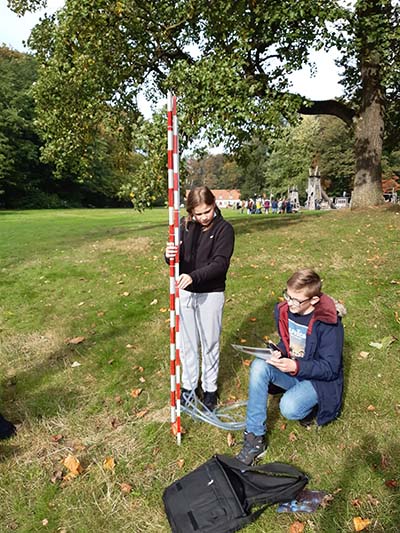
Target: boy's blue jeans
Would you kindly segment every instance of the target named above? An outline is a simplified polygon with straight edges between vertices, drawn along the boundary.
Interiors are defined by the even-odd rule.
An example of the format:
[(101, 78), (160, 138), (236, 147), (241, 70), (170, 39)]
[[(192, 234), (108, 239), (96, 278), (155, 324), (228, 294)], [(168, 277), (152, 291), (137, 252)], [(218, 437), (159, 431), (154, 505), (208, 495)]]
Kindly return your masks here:
[(268, 387), (271, 382), (287, 391), (282, 396), (280, 402), (280, 410), (283, 416), (288, 419), (300, 420), (307, 416), (318, 402), (317, 394), (311, 382), (306, 380), (302, 381), (291, 375), (280, 371), (273, 366), (260, 359), (255, 359), (252, 364), (250, 371), (249, 394), (246, 419), (246, 431), (258, 436), (266, 434), (267, 409)]

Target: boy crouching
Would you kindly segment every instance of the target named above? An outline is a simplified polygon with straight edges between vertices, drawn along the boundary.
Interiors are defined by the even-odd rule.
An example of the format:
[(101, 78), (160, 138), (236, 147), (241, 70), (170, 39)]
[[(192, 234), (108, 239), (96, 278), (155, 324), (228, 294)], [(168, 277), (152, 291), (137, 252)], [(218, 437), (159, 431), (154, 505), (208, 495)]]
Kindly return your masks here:
[(261, 359), (255, 359), (251, 365), (244, 445), (237, 458), (247, 465), (266, 453), (267, 408), (268, 388), (272, 384), (284, 390), (280, 402), (280, 411), (286, 419), (299, 420), (306, 426), (316, 415), (317, 425), (323, 425), (333, 420), (339, 415), (342, 403), (343, 381), (342, 353), (344, 336), (341, 315), (346, 313), (344, 307), (338, 312), (335, 301), (321, 291), (322, 282), (318, 274), (311, 269), (303, 269), (294, 273), (287, 282), (287, 287), (283, 294), (285, 300), (275, 306), (275, 318), (280, 338), (278, 345), (279, 350), (273, 351), (273, 357), (267, 362)]

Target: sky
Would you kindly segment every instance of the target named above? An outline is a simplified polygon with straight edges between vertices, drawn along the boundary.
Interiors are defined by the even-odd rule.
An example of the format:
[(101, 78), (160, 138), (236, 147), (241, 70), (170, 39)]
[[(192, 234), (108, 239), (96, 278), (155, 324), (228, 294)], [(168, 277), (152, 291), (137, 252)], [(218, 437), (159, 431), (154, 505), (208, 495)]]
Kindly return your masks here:
[[(339, 75), (338, 70), (334, 63), (334, 53), (328, 53), (321, 51), (311, 53), (311, 59), (317, 64), (317, 73), (315, 77), (311, 77), (309, 67), (305, 67), (291, 76), (291, 80), (293, 85), (293, 91), (311, 99), (317, 100), (321, 100), (333, 98), (340, 96), (343, 92), (339, 83)], [(22, 51), (28, 51), (22, 42), (27, 40), (34, 25), (38, 22), (40, 18), (46, 11), (49, 15), (64, 4), (64, 0), (48, 0), (48, 7), (35, 13), (29, 13), (20, 18), (7, 7), (7, 0), (0, 0), (0, 42), (17, 50)], [(146, 118), (151, 118), (151, 110), (149, 105), (142, 94), (138, 100), (139, 107)], [(160, 102), (161, 106), (166, 102)]]

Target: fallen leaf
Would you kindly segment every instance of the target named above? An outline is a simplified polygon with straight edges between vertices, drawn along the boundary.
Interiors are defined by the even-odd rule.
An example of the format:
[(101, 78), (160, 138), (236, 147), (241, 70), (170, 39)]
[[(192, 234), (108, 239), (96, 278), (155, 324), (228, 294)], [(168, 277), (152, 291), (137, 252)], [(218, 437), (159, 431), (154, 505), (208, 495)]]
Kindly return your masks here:
[(246, 339), (242, 338), (241, 340), (240, 338), (240, 343), (244, 344), (248, 341)]
[(139, 372), (143, 372), (144, 370), (145, 369), (141, 366), (136, 365), (132, 367), (133, 370), (137, 370)]
[(361, 507), (362, 503), (360, 499), (356, 498), (351, 501), (351, 505), (358, 508)]
[(135, 417), (139, 419), (144, 417), (149, 411), (148, 409), (145, 409), (141, 410), (135, 413)]
[(367, 519), (363, 519), (360, 517), (354, 517), (353, 520), (354, 529), (358, 532), (363, 530), (371, 524), (371, 520)]
[(301, 533), (304, 531), (305, 525), (304, 523), (297, 521), (296, 521), (292, 523), (289, 528), (289, 533)]
[(51, 437), (51, 440), (54, 442), (59, 442), (63, 437), (63, 435), (61, 434), (56, 434)]
[(141, 383), (145, 383), (146, 382), (145, 378), (141, 376), (139, 379), (139, 380)]
[(376, 506), (380, 504), (380, 501), (372, 496), (371, 494), (367, 494), (367, 499), (369, 503), (373, 506)]
[(244, 360), (242, 360), (242, 364), (247, 367), (249, 367), (252, 361), (248, 359)]
[(368, 358), (369, 354), (369, 352), (363, 351), (362, 350), (359, 354), (360, 358), (364, 358), (364, 359)]
[(251, 322), (256, 322), (257, 320), (257, 318), (256, 317), (252, 317), (248, 320)]
[(83, 472), (83, 469), (78, 459), (74, 456), (70, 454), (62, 461), (62, 463), (69, 471), (73, 478), (77, 476)]
[(151, 307), (152, 305), (156, 305), (158, 302), (158, 300), (157, 299), (153, 299), (151, 303), (150, 302)]
[(124, 281), (122, 280), (118, 280), (120, 281), (117, 281), (118, 286), (119, 285), (124, 283)]
[(398, 487), (398, 483), (397, 480), (393, 479), (389, 480), (387, 480), (385, 481), (385, 485), (389, 488), (396, 488)]
[(84, 305), (86, 303), (83, 301), (78, 304), (79, 307)]
[(130, 295), (130, 292), (126, 291), (125, 290), (122, 294), (122, 296), (126, 297)]
[(131, 349), (135, 347), (135, 346), (131, 344), (127, 344), (126, 347), (126, 348)]
[(177, 462), (178, 469), (179, 467), (180, 469), (184, 466), (185, 462), (185, 460), (183, 459), (178, 459)]
[(48, 518), (47, 520), (46, 518), (42, 520), (42, 524), (43, 526), (47, 526), (48, 524)]
[(81, 343), (86, 340), (84, 336), (79, 336), (74, 338), (68, 339), (66, 340), (67, 344), (69, 344), (76, 345)]
[(111, 420), (111, 427), (112, 425), (113, 429), (116, 429), (119, 425), (120, 427), (120, 423), (117, 417), (113, 417)]
[(163, 313), (167, 312), (168, 309), (166, 308), (160, 308), (160, 312)]
[(264, 334), (263, 339), (266, 343), (267, 342), (270, 340), (269, 336), (265, 335)]
[(382, 349), (383, 346), (382, 343), (378, 342), (371, 342), (370, 341), (369, 346), (379, 349)]
[(321, 503), (321, 507), (324, 508), (328, 507), (332, 501), (333, 501), (334, 497), (332, 494), (329, 494), (325, 495)]
[(287, 425), (286, 423), (282, 423), (280, 427), (281, 432), (282, 431), (286, 430)]
[(113, 471), (115, 467), (115, 461), (113, 457), (112, 456), (108, 456), (104, 459), (103, 464), (103, 466), (105, 470), (109, 470)]
[(289, 435), (289, 441), (293, 442), (297, 440), (297, 437), (295, 433), (293, 432), (292, 431)]
[(235, 442), (235, 437), (229, 432), (228, 431), (227, 438), (227, 443), (229, 447), (233, 447), (234, 446), (236, 441)]
[(370, 404), (367, 408), (367, 412), (368, 411), (372, 412), (376, 410), (375, 406), (371, 404), (371, 406)]
[(103, 311), (99, 311), (98, 313), (97, 311), (97, 316), (100, 317), (104, 316), (105, 314), (105, 312)]
[(141, 394), (143, 389), (141, 388), (136, 388), (131, 390), (130, 395), (132, 398), (136, 398)]
[(58, 470), (54, 472), (52, 477), (51, 478), (50, 482), (54, 484), (58, 481), (61, 481), (63, 477), (63, 472), (60, 470)]
[(115, 396), (114, 400), (117, 404), (121, 404), (122, 403), (122, 399), (121, 396), (117, 395), (118, 396)]
[(81, 366), (81, 363), (77, 362), (79, 361), (75, 361), (71, 364), (71, 368), (76, 368)]
[(108, 362), (109, 365), (111, 365), (116, 361), (114, 359), (110, 359)]
[(132, 486), (130, 484), (126, 483), (121, 483), (120, 486), (121, 492), (123, 492), (125, 494), (129, 494), (132, 490)]

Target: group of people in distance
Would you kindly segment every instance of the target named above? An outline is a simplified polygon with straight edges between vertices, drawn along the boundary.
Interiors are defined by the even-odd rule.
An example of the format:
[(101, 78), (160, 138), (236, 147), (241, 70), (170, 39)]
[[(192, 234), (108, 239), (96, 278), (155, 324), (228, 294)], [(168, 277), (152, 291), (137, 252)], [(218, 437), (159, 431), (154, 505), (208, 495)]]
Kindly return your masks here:
[(270, 212), (273, 214), (278, 214), (291, 213), (295, 211), (294, 207), (289, 199), (284, 198), (276, 199), (271, 199), (258, 197), (254, 199), (250, 198), (246, 200), (242, 200), (241, 205), (241, 213), (254, 214), (269, 214)]
[[(243, 447), (236, 457), (247, 466), (266, 452), (267, 412), (268, 393), (272, 386), (281, 392), (280, 409), (283, 416), (289, 419), (298, 420), (304, 425), (310, 424), (315, 418), (318, 425), (323, 425), (335, 419), (340, 413), (343, 391), (343, 368), (342, 364), (343, 332), (341, 316), (345, 312), (332, 298), (322, 292), (322, 283), (318, 274), (310, 269), (300, 269), (290, 277), (283, 293), (283, 301), (275, 305), (275, 318), (280, 340), (270, 360), (254, 359), (250, 371), (249, 391)], [(193, 188), (188, 194), (186, 206), (187, 216), (182, 218), (180, 229), (179, 261), (180, 275), (176, 282), (180, 292), (180, 315), (182, 378), (181, 401), (184, 405), (189, 397), (199, 393), (200, 379), (203, 405), (212, 412), (217, 406), (217, 385), (224, 296), (226, 277), (234, 247), (234, 231), (232, 225), (224, 219), (213, 194), (206, 186)], [(172, 243), (168, 243), (164, 252), (167, 262), (178, 254), (178, 247)]]

